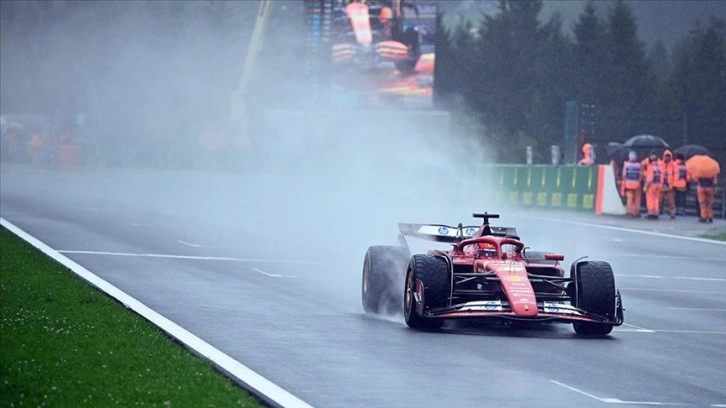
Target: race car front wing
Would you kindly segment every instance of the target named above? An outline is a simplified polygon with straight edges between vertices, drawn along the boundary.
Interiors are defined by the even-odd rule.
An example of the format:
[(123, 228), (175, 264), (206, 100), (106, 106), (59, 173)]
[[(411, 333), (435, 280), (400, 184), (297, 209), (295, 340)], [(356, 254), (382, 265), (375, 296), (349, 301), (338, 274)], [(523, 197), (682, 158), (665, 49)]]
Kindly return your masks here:
[(623, 319), (619, 300), (617, 298), (615, 318), (611, 320), (605, 316), (589, 313), (568, 303), (541, 301), (537, 302), (538, 314), (531, 316), (525, 316), (514, 313), (507, 300), (492, 300), (472, 301), (445, 307), (428, 309), (423, 313), (426, 318), (458, 318), (503, 319), (527, 321), (571, 323), (577, 321), (608, 324), (619, 326), (623, 324)]

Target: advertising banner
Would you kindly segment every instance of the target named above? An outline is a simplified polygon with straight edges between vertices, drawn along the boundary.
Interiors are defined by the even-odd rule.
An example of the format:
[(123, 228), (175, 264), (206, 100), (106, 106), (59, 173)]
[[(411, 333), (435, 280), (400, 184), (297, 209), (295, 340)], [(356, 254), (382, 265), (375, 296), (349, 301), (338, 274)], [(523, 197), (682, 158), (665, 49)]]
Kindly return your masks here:
[(321, 82), (329, 84), (330, 101), (339, 106), (354, 106), (358, 107), (395, 106), (409, 108), (432, 108), (434, 72), (437, 6), (435, 0), (365, 0), (307, 0), (311, 43), (311, 49), (317, 55), (323, 56), (320, 72)]

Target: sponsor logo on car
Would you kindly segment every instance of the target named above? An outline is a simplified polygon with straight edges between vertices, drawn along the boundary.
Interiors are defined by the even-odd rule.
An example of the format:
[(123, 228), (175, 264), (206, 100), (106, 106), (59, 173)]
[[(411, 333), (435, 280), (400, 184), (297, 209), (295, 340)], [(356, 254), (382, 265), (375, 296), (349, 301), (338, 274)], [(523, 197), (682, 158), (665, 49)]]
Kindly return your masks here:
[(503, 278), (506, 280), (512, 282), (523, 282), (527, 279), (523, 276), (519, 275), (507, 275)]
[(547, 313), (571, 314), (580, 314), (570, 305), (559, 303), (547, 302), (543, 302), (543, 311)]
[(476, 301), (468, 302), (459, 310), (464, 311), (503, 311), (502, 302), (499, 300), (491, 300), (489, 301)]
[(471, 237), (475, 235), (476, 233), (476, 229), (471, 227), (468, 227), (464, 232), (465, 236), (467, 237)]
[(448, 235), (449, 231), (449, 229), (445, 227), (441, 226), (443, 227), (439, 227), (438, 232), (441, 235)]

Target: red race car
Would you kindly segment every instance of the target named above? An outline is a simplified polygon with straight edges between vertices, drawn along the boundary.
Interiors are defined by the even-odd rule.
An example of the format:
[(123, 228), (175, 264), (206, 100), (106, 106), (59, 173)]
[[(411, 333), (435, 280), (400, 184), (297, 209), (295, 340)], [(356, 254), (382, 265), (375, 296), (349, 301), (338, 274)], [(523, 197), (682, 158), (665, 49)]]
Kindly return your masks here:
[[(364, 260), (362, 283), (362, 301), (365, 312), (371, 314), (394, 313), (403, 305), (404, 318), (409, 327), (420, 329), (439, 329), (446, 319), (468, 318), (536, 322), (572, 323), (576, 333), (588, 336), (604, 336), (623, 323), (623, 307), (611, 267), (607, 262), (578, 259), (571, 265), (569, 276), (565, 276), (564, 270), (560, 263), (565, 257), (560, 254), (528, 250), (520, 240), (514, 228), (490, 227), (489, 220), (500, 215), (484, 213), (472, 215), (483, 220), (482, 226), (452, 226), (436, 224), (399, 224), (401, 246), (370, 246)], [(406, 236), (432, 240), (452, 244), (451, 250), (430, 250), (425, 254), (411, 255)]]

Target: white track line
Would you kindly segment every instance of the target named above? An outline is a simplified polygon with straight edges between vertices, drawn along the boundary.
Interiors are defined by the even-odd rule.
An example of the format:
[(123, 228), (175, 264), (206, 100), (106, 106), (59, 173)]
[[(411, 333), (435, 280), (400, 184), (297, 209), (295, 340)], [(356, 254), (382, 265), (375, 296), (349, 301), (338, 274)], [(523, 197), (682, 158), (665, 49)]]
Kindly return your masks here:
[(197, 248), (201, 246), (202, 245), (197, 244), (189, 243), (182, 240), (177, 240), (177, 242), (185, 246), (190, 247)]
[(674, 307), (669, 307), (666, 309), (674, 310), (695, 311), (709, 311), (726, 312), (726, 309), (710, 308), (694, 308)]
[(687, 403), (658, 402), (654, 401), (624, 401), (617, 398), (606, 398), (598, 397), (594, 395), (555, 380), (550, 380), (550, 382), (580, 394), (596, 400), (603, 403), (613, 404), (630, 405), (638, 405), (661, 406), (679, 406), (692, 405)]
[(550, 382), (578, 393), (580, 394), (599, 401), (604, 402), (603, 399), (593, 395), (581, 390), (575, 388), (555, 380), (550, 380)]
[(706, 277), (672, 276), (649, 275), (635, 274), (615, 274), (616, 277), (631, 278), (637, 278), (660, 279), (673, 279), (684, 280), (707, 281), (722, 282), (726, 282), (726, 278), (714, 278)]
[(596, 228), (635, 233), (668, 238), (692, 241), (717, 245), (726, 246), (726, 242), (707, 239), (703, 238), (691, 237), (669, 234), (650, 231), (621, 227), (612, 226), (586, 222), (568, 220), (549, 217), (532, 216), (526, 215), (521, 215), (521, 217), (561, 223), (565, 223), (575, 225), (586, 226)]
[(633, 329), (628, 329), (618, 328), (614, 330), (620, 333), (649, 333), (658, 334), (662, 333), (683, 334), (711, 335), (726, 335), (726, 331), (715, 331), (693, 330), (683, 330), (661, 329), (647, 330)]
[(660, 329), (656, 329), (658, 330), (653, 330), (653, 332), (658, 333), (666, 333), (689, 334), (707, 334), (726, 335), (726, 331), (712, 331), (690, 330), (682, 330)]
[(619, 287), (620, 290), (636, 291), (659, 292), (667, 292), (690, 293), (714, 294), (726, 295), (726, 291), (719, 291), (697, 290), (671, 289), (666, 289), (644, 288), (629, 288)]
[[(694, 256), (672, 255), (641, 254), (631, 253), (598, 253), (597, 256), (608, 257), (629, 257), (644, 258), (667, 259), (673, 259), (690, 260), (694, 259)], [(695, 258), (701, 261), (705, 261), (722, 262), (726, 261), (726, 258), (722, 257), (705, 257), (697, 256)]]
[(164, 254), (140, 253), (112, 252), (104, 251), (71, 250), (57, 250), (57, 252), (64, 254), (79, 254), (96, 255), (109, 256), (132, 257), (166, 258), (171, 259), (204, 260), (242, 262), (269, 263), (288, 264), (311, 265), (325, 265), (321, 262), (298, 260), (264, 259), (229, 257), (199, 256)]
[(264, 271), (258, 268), (252, 267), (250, 269), (261, 274), (265, 275), (269, 277), (284, 278), (295, 278), (295, 276), (284, 275), (276, 274), (272, 274)]
[[(631, 331), (649, 333), (653, 333), (654, 331), (642, 327), (627, 323), (623, 323), (624, 326), (627, 326), (635, 328), (636, 329)], [(625, 330), (620, 330), (623, 331), (627, 331)], [(626, 330), (629, 331), (631, 330)]]
[(231, 378), (257, 396), (274, 407), (289, 408), (312, 408), (311, 406), (255, 372), (238, 361), (227, 355), (180, 326), (156, 312), (137, 300), (27, 233), (10, 222), (0, 217), (0, 224), (29, 243), (74, 272), (80, 277), (148, 320), (176, 339), (198, 355), (211, 361)]

